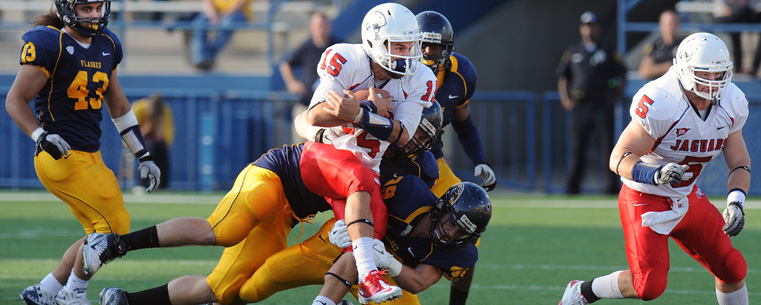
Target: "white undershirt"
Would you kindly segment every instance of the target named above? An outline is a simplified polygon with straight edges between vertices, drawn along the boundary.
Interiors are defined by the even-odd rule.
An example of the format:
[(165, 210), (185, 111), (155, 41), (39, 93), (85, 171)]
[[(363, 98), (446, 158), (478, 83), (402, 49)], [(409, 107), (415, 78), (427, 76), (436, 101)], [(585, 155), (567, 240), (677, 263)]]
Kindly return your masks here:
[(61, 29), (64, 30), (62, 31), (71, 37), (74, 38), (75, 41), (81, 46), (86, 49), (90, 49), (89, 48), (91, 44), (89, 44), (81, 42), (71, 35), (66, 29), (66, 27), (65, 27)]
[(698, 110), (698, 111), (700, 115), (701, 119), (705, 120), (707, 116), (708, 110), (708, 108), (702, 110)]

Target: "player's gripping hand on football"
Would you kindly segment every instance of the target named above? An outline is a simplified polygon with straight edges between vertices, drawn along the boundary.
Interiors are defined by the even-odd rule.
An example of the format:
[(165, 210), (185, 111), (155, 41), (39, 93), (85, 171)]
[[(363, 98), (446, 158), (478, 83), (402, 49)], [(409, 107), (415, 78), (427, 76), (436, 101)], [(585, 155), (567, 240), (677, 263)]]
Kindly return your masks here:
[(51, 134), (41, 128), (37, 128), (32, 134), (31, 137), (35, 140), (37, 145), (43, 150), (49, 154), (56, 160), (57, 160), (66, 155), (67, 155), (70, 148), (69, 144), (61, 137), (57, 134)]
[(483, 181), (481, 185), (487, 192), (493, 190), (496, 186), (497, 181), (496, 180), (496, 176), (492, 168), (486, 163), (483, 163), (476, 166), (474, 172), (475, 176), (477, 176), (483, 179)]
[(745, 192), (739, 189), (734, 189), (729, 192), (727, 199), (727, 206), (723, 213), (723, 216), (725, 223), (723, 230), (728, 236), (733, 237), (738, 235), (742, 230), (745, 222), (743, 209), (745, 197)]

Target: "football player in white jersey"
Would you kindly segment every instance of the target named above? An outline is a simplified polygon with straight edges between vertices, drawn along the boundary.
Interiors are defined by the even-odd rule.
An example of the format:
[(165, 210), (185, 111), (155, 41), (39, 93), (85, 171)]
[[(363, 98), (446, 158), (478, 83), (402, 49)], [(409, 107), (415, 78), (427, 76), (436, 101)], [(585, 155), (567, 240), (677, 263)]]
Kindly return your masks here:
[[(381, 302), (401, 297), (401, 289), (390, 285), (381, 277), (373, 258), (373, 239), (380, 239), (386, 234), (387, 210), (381, 196), (378, 174), (380, 160), (389, 144), (405, 145), (416, 129), (423, 109), (433, 104), (437, 81), (431, 70), (422, 65), (421, 34), (414, 14), (401, 4), (385, 3), (372, 8), (363, 19), (361, 31), (362, 44), (337, 44), (329, 47), (323, 54), (317, 69), (321, 83), (315, 91), (305, 117), (313, 132), (307, 136), (300, 164), (304, 184), (313, 192), (325, 197), (332, 207), (336, 218), (346, 220), (357, 265), (361, 302)], [(352, 93), (369, 87), (369, 101)], [(385, 98), (376, 88), (391, 95)]]
[[(743, 92), (731, 82), (733, 65), (726, 45), (717, 36), (707, 33), (694, 33), (679, 45), (673, 67), (663, 76), (645, 85), (634, 97), (630, 112), (632, 120), (620, 137), (610, 156), (610, 169), (620, 175), (624, 184), (619, 195), (619, 211), (625, 237), (629, 269), (619, 271), (587, 281), (572, 281), (568, 284), (560, 305), (587, 304), (602, 298), (631, 298), (650, 300), (658, 298), (666, 288), (669, 265), (668, 241), (669, 236), (685, 251), (715, 276), (716, 296), (720, 305), (749, 303), (746, 285), (747, 264), (742, 254), (732, 246), (730, 238), (740, 233), (744, 224), (744, 199), (750, 184), (750, 159), (742, 134), (742, 129), (748, 116), (748, 103)], [(723, 152), (729, 170), (727, 204), (722, 215), (695, 183), (704, 166)]]

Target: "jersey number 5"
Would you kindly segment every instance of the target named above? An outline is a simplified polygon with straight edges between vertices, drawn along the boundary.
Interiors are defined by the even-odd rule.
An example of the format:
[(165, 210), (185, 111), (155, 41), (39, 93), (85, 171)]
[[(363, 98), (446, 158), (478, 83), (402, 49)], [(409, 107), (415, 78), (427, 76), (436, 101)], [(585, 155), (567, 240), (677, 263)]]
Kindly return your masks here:
[(102, 105), (103, 93), (106, 89), (109, 83), (108, 75), (106, 73), (99, 71), (94, 74), (92, 79), (93, 83), (100, 83), (95, 92), (97, 97), (93, 99), (89, 97), (88, 82), (88, 73), (85, 71), (79, 71), (69, 87), (67, 91), (69, 98), (76, 99), (75, 110), (87, 110), (89, 105), (93, 109), (101, 109)]
[(646, 117), (647, 113), (649, 110), (648, 105), (651, 105), (655, 102), (644, 94), (638, 103), (635, 112), (639, 117), (644, 118)]

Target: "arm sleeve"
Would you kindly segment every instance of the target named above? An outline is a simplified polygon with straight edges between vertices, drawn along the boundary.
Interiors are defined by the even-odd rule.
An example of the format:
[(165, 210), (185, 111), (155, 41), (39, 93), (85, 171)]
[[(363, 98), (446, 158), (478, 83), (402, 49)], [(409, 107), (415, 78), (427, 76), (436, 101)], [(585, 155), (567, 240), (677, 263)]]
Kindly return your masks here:
[(458, 139), (467, 155), (475, 165), (486, 163), (485, 155), (479, 132), (474, 123), (470, 115), (466, 119), (458, 122), (453, 121), (452, 126), (456, 133), (457, 133)]

